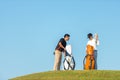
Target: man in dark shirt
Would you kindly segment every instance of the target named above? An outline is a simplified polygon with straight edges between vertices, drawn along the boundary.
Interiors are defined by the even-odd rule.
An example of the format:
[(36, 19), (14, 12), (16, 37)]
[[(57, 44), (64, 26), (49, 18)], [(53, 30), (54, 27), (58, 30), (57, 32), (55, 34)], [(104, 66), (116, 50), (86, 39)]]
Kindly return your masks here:
[(66, 53), (66, 48), (65, 48), (67, 44), (66, 41), (68, 41), (70, 39), (70, 35), (69, 34), (65, 34), (64, 37), (65, 38), (61, 38), (57, 45), (55, 49), (55, 58), (54, 69), (55, 71), (60, 70), (61, 61), (62, 57), (62, 52), (64, 52), (64, 56), (66, 56), (65, 51)]

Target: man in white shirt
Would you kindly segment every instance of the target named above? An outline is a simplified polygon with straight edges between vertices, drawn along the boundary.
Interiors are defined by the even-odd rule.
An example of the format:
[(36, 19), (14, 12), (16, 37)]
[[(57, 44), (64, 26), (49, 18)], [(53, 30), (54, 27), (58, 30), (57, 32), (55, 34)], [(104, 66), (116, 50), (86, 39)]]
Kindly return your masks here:
[(87, 44), (88, 45), (90, 45), (94, 47), (94, 53), (95, 65), (95, 69), (99, 68), (97, 66), (97, 47), (99, 44), (98, 34), (95, 34), (93, 38), (93, 34), (91, 33), (89, 33), (88, 36), (89, 40)]

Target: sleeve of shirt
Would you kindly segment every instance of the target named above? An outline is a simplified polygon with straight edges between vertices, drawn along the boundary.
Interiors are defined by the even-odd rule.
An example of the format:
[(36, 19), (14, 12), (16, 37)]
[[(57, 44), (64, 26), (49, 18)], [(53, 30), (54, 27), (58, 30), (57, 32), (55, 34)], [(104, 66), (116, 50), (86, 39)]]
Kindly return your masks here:
[(99, 40), (97, 40), (97, 46), (101, 45), (100, 44)]
[(87, 45), (91, 45), (91, 42), (89, 41), (88, 40)]
[[(90, 45), (90, 42), (88, 40), (87, 45)], [(87, 51), (87, 47), (86, 45), (86, 49)]]
[(60, 42), (63, 43), (64, 39), (62, 37), (59, 42), (60, 44)]
[[(99, 45), (99, 40), (93, 39), (93, 40), (96, 44), (98, 47)], [(98, 43), (96, 43), (96, 42), (97, 42)]]

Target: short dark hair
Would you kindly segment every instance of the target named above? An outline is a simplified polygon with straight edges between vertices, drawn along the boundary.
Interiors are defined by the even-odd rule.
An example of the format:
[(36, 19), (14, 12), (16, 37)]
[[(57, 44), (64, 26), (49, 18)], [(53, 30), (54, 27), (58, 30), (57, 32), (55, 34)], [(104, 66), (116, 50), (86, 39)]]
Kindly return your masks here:
[(89, 38), (93, 36), (93, 35), (94, 34), (90, 33), (86, 36)]
[(70, 35), (69, 34), (65, 34), (64, 37), (65, 38), (66, 37), (70, 37)]

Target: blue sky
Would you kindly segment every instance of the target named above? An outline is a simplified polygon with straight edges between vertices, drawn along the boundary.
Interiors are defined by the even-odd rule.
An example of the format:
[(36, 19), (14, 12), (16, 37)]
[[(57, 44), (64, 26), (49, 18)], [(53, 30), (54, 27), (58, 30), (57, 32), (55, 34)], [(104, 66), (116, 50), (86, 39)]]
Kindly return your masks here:
[(59, 40), (65, 33), (69, 33), (71, 35), (71, 39), (68, 43), (72, 44), (73, 50), (73, 54), (75, 58), (76, 64), (76, 70), (82, 70), (83, 68), (82, 62), (85, 55), (85, 50), (86, 44), (88, 40), (86, 35), (90, 32), (94, 34), (94, 33), (98, 33), (99, 35), (100, 42), (98, 58), (99, 70), (120, 70), (120, 66), (119, 62), (120, 60), (119, 55), (120, 57), (119, 51), (120, 39), (119, 34), (120, 36), (120, 1), (118, 0), (98, 0), (100, 1), (92, 0), (62, 0), (58, 1), (52, 0), (18, 0), (1, 0), (0, 3), (0, 65), (0, 80), (6, 80), (14, 77), (38, 72), (51, 71), (53, 67), (54, 61), (54, 57), (53, 52), (56, 45)]

